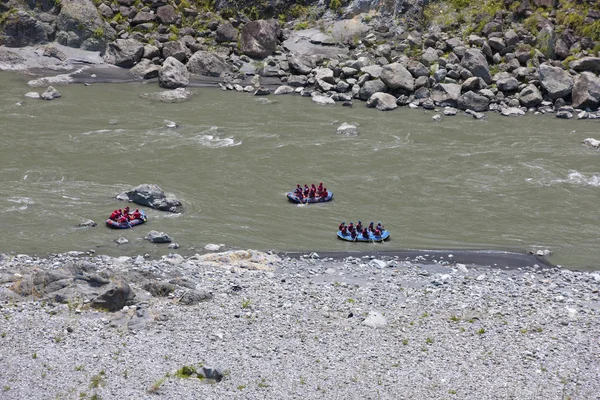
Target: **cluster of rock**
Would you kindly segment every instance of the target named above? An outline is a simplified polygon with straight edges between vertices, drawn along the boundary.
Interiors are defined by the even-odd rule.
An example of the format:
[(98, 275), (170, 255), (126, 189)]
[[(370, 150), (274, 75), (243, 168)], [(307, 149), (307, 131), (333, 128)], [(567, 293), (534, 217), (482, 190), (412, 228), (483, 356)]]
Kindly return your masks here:
[[(19, 10), (7, 16), (3, 42), (11, 47), (53, 40), (65, 45), (103, 51), (107, 62), (126, 68), (134, 75), (145, 79), (158, 78), (159, 86), (170, 89), (183, 88), (190, 84), (190, 76), (199, 75), (215, 77), (224, 82), (223, 88), (263, 95), (272, 92), (268, 87), (259, 88), (260, 79), (248, 84), (247, 77), (258, 76), (284, 83), (275, 90), (275, 94), (298, 93), (322, 104), (349, 103), (355, 99), (365, 101), (367, 106), (387, 111), (403, 105), (422, 108), (451, 107), (445, 114), (452, 115), (455, 109), (468, 110), (478, 118), (483, 111), (499, 111), (504, 115), (521, 115), (529, 111), (552, 113), (561, 118), (597, 118), (600, 101), (600, 58), (593, 56), (593, 42), (579, 39), (569, 30), (560, 34), (548, 20), (536, 36), (528, 31), (509, 14), (500, 12), (482, 28), (481, 36), (473, 34), (465, 37), (433, 28), (423, 34), (417, 30), (404, 33), (404, 25), (383, 15), (361, 14), (353, 20), (334, 20), (335, 14), (321, 12), (320, 29), (292, 30), (295, 21), (282, 26), (275, 20), (251, 20), (240, 14), (235, 18), (223, 19), (216, 14), (164, 0), (72, 1), (59, 2), (44, 1), (39, 15), (31, 16)], [(189, 92), (178, 92), (174, 98), (179, 101), (189, 98)], [(47, 57), (62, 57), (55, 50)], [(347, 9), (359, 10), (353, 1)], [(370, 2), (363, 11), (370, 11)]]

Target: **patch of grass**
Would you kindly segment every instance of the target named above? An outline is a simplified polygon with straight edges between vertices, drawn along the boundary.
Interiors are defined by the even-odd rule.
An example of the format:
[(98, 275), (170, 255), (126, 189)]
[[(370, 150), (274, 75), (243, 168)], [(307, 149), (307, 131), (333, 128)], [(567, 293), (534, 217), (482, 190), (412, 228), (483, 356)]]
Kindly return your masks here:
[(353, 304), (357, 301), (353, 300), (355, 299), (349, 298), (347, 300), (348, 303)]
[(238, 385), (237, 388), (238, 390), (243, 391), (246, 387), (246, 385), (242, 384), (240, 385)]
[(32, 359), (36, 359), (37, 358), (37, 354), (35, 351), (32, 355)]
[(179, 378), (183, 378), (184, 379), (189, 378), (195, 375), (197, 375), (197, 371), (195, 367), (193, 366), (183, 366), (183, 367), (176, 371), (175, 376)]
[(453, 315), (454, 316), (451, 316), (449, 320), (452, 322), (460, 322), (461, 320), (461, 318), (457, 316)]
[(295, 24), (294, 29), (297, 30), (302, 30), (310, 28), (308, 22), (304, 21), (303, 21)]
[(451, 389), (447, 392), (450, 394), (455, 395), (457, 394), (457, 391), (453, 389)]
[(102, 370), (97, 374), (91, 377), (89, 388), (97, 388), (101, 385), (104, 385), (105, 383), (104, 379), (105, 375), (105, 370)]
[(402, 340), (402, 343), (404, 346), (408, 345), (409, 341), (409, 339), (406, 339), (406, 338)]
[(1, 14), (0, 15), (0, 26), (1, 26), (9, 19), (11, 15), (17, 12), (17, 9), (13, 7), (12, 6), (9, 10)]
[(483, 328), (480, 328), (477, 332), (477, 334), (482, 335), (487, 331), (482, 327)]
[(103, 38), (105, 34), (104, 29), (103, 30), (100, 26), (99, 28), (96, 28), (93, 32), (93, 37), (98, 38)]
[(261, 388), (266, 388), (270, 386), (266, 383), (266, 379), (264, 378), (262, 378), (261, 381), (258, 382), (258, 387)]
[(10, 386), (6, 385), (4, 386), (3, 387), (3, 391), (8, 391), (12, 388)]
[(244, 309), (250, 308), (251, 302), (251, 300), (250, 299), (246, 299), (242, 301), (242, 303), (241, 307)]
[(427, 337), (425, 341), (427, 345), (428, 344), (433, 344), (434, 340), (432, 338), (428, 337)]
[(154, 382), (148, 390), (148, 392), (152, 393), (156, 393), (164, 383), (166, 381), (166, 377), (162, 377)]
[(85, 367), (83, 366), (85, 365), (79, 365), (75, 367), (75, 370), (78, 371), (83, 371)]

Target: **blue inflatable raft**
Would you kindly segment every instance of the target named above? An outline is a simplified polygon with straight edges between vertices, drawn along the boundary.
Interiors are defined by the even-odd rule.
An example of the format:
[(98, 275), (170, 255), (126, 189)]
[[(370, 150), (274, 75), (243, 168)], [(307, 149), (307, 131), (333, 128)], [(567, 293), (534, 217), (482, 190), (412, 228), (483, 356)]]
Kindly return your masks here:
[(128, 222), (130, 223), (120, 223), (117, 221), (109, 219), (106, 220), (106, 225), (111, 228), (116, 229), (127, 229), (144, 223), (147, 221), (147, 217), (144, 211), (140, 211), (141, 215), (141, 218), (135, 219)]
[(327, 202), (332, 200), (333, 194), (331, 191), (327, 191), (327, 195), (325, 196), (318, 197), (312, 198), (305, 198), (301, 199), (292, 192), (287, 192), (287, 197), (291, 202), (301, 204), (307, 204), (320, 203)]
[(382, 242), (390, 238), (390, 234), (388, 230), (384, 230), (380, 236), (373, 235), (373, 232), (369, 232), (369, 238), (364, 238), (360, 233), (356, 238), (352, 238), (350, 234), (343, 235), (341, 231), (338, 231), (337, 234), (338, 238), (345, 241), (354, 242)]

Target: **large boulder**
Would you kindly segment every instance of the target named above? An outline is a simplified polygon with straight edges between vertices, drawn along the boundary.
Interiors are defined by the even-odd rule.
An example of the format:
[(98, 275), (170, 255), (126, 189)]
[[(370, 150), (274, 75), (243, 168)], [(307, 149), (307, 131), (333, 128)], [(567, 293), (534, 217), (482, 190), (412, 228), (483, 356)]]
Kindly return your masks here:
[(593, 110), (598, 108), (600, 104), (600, 80), (597, 76), (590, 72), (582, 72), (575, 80), (572, 91), (572, 107), (584, 109), (588, 108)]
[(166, 90), (158, 92), (152, 93), (145, 93), (139, 96), (143, 98), (153, 101), (157, 101), (167, 103), (179, 103), (191, 99), (192, 93), (185, 88), (182, 87), (171, 90)]
[(378, 92), (383, 92), (386, 90), (386, 86), (381, 79), (375, 79), (377, 80), (372, 80), (365, 82), (358, 92), (358, 97), (362, 100), (367, 100), (374, 94)]
[(158, 78), (160, 87), (171, 89), (186, 87), (189, 83), (189, 72), (184, 64), (172, 57), (168, 57), (164, 62), (159, 71)]
[(387, 93), (377, 92), (372, 95), (367, 101), (366, 106), (371, 108), (374, 107), (382, 111), (387, 111), (395, 109), (398, 107), (395, 97)]
[(134, 39), (118, 39), (109, 44), (105, 58), (107, 62), (123, 68), (131, 68), (141, 60), (144, 52), (144, 44)]
[(457, 102), (457, 107), (462, 110), (472, 110), (478, 112), (487, 111), (489, 107), (489, 103), (490, 101), (487, 97), (475, 92), (469, 91), (460, 96)]
[(182, 205), (179, 200), (171, 196), (167, 196), (158, 185), (152, 184), (142, 184), (136, 187), (135, 187), (129, 191), (121, 193), (117, 197), (118, 199), (131, 201), (137, 204), (165, 211), (180, 212)]
[(288, 57), (288, 64), (291, 72), (300, 75), (308, 75), (312, 70), (314, 66), (312, 64), (312, 60), (307, 57), (297, 56), (293, 55), (293, 56)]
[(600, 57), (584, 57), (578, 60), (575, 60), (569, 63), (569, 67), (574, 70), (579, 72), (586, 71), (592, 72), (595, 74), (600, 74)]
[(60, 12), (56, 20), (56, 25), (57, 33), (56, 38), (59, 43), (72, 47), (80, 47), (87, 50), (99, 51), (103, 52), (107, 42), (111, 41), (116, 35), (115, 30), (102, 18), (92, 0), (60, 0)]
[(458, 99), (461, 94), (461, 86), (457, 84), (442, 84), (438, 83), (432, 87), (430, 98), (434, 101), (434, 103), (442, 107), (456, 107)]
[(4, 45), (10, 47), (22, 47), (41, 43), (45, 43), (49, 41), (46, 28), (43, 23), (24, 11), (11, 12), (7, 11), (5, 14), (6, 16), (1, 28), (2, 34), (0, 37), (0, 45)]
[(542, 95), (538, 88), (534, 84), (530, 84), (523, 88), (519, 94), (519, 100), (522, 106), (529, 108), (537, 106), (542, 103), (543, 99)]
[(471, 72), (474, 76), (482, 78), (486, 84), (491, 84), (492, 81), (491, 76), (486, 58), (482, 51), (478, 49), (470, 48), (465, 53), (461, 61), (461, 66), (462, 66)]
[(573, 86), (573, 78), (569, 73), (560, 67), (556, 67), (546, 64), (541, 64), (538, 71), (539, 78), (541, 86), (544, 88), (548, 95), (553, 100), (567, 96), (571, 93)]
[(190, 73), (218, 77), (225, 72), (231, 71), (228, 65), (218, 54), (204, 51), (198, 51), (191, 56), (186, 65), (187, 69)]
[(241, 52), (249, 57), (261, 59), (273, 54), (278, 44), (278, 34), (279, 28), (277, 22), (274, 20), (259, 20), (249, 22), (242, 28), (241, 37)]
[(410, 92), (414, 91), (414, 79), (411, 73), (401, 64), (396, 62), (397, 63), (393, 63), (385, 65), (381, 73), (381, 80), (389, 89), (394, 90), (402, 90)]

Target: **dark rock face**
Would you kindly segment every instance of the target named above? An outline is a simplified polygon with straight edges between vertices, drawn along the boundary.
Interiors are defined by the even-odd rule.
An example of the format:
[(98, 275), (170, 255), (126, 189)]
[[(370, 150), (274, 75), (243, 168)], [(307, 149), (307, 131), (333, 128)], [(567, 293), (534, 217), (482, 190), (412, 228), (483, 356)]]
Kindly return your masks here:
[(275, 50), (278, 43), (278, 34), (279, 29), (276, 21), (272, 20), (260, 20), (247, 23), (243, 28), (241, 34), (241, 51), (248, 56), (254, 58), (264, 58), (272, 54)]
[(580, 59), (573, 61), (569, 63), (570, 68), (574, 69), (576, 71), (580, 72), (585, 71), (592, 72), (595, 74), (600, 74), (600, 57), (584, 57)]
[(105, 47), (107, 41), (112, 40), (116, 34), (113, 28), (102, 19), (96, 7), (91, 0), (61, 0), (61, 9), (56, 21), (56, 27), (59, 32), (56, 37), (59, 43), (72, 47), (84, 47), (90, 49), (90, 47), (101, 49)]
[(543, 98), (540, 92), (535, 85), (530, 84), (521, 91), (519, 95), (519, 99), (521, 104), (526, 107), (534, 107), (542, 103)]
[(18, 11), (9, 16), (4, 25), (4, 37), (0, 37), (0, 44), (4, 44), (8, 47), (20, 47), (32, 45), (40, 43), (45, 43), (49, 41), (45, 24), (39, 21), (24, 11)]
[(111, 283), (104, 287), (102, 293), (91, 301), (91, 306), (95, 308), (104, 309), (112, 312), (120, 310), (134, 298), (134, 293), (126, 282), (118, 281), (115, 283)]

